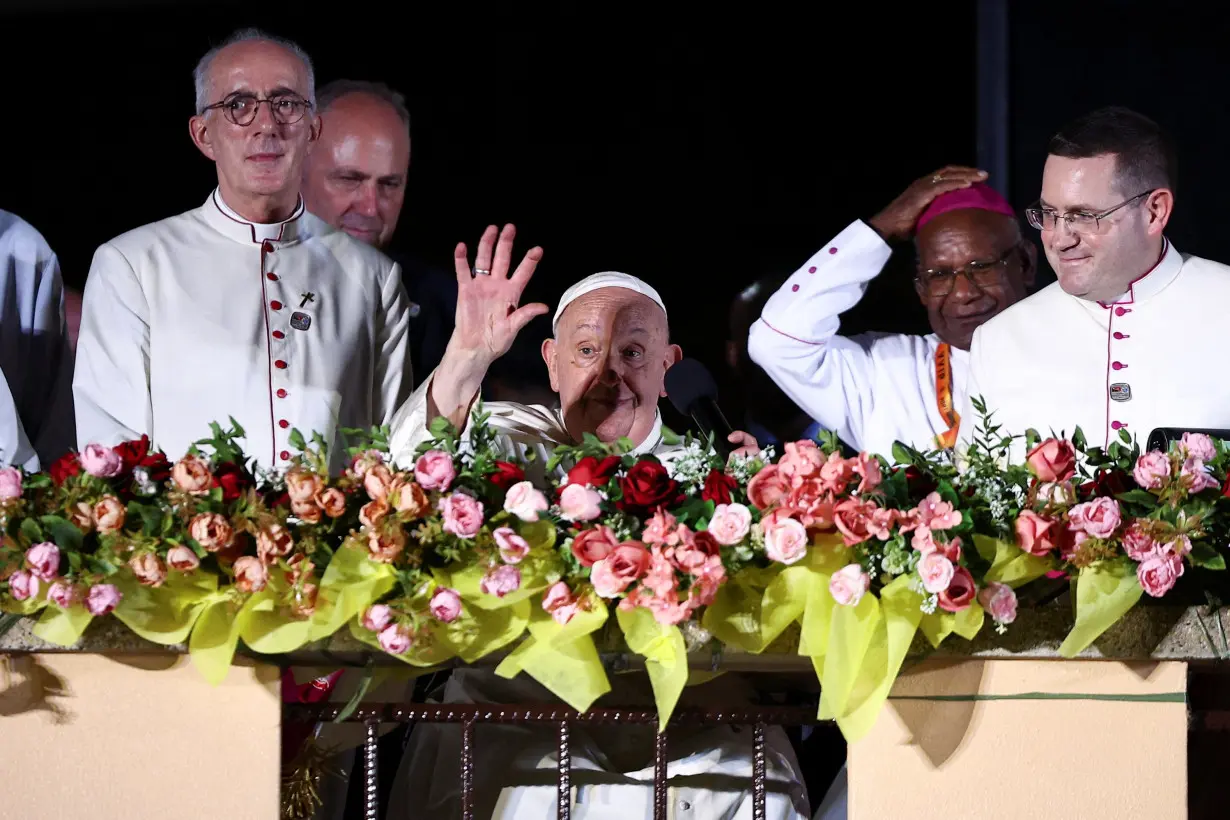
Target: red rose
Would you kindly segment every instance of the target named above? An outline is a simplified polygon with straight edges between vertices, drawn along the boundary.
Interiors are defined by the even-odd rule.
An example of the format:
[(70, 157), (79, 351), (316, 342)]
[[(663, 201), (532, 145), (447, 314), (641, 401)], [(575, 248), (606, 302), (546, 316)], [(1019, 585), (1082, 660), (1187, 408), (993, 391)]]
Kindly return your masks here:
[(503, 461), (496, 461), (495, 465), (498, 471), (488, 477), (494, 485), (502, 490), (506, 490), (513, 485), (525, 480), (525, 473), (519, 466)]
[(600, 488), (605, 486), (619, 466), (621, 459), (617, 456), (607, 456), (600, 461), (592, 456), (587, 456), (579, 461), (569, 472), (567, 478), (567, 485), (578, 484), (582, 486), (589, 485), (595, 488)]
[(280, 507), (289, 508), (291, 503), (288, 491), (284, 491), (268, 496), (265, 500), (266, 506), (271, 510)]
[(685, 499), (677, 481), (671, 478), (663, 465), (654, 461), (645, 460), (636, 463), (620, 481), (623, 498), (615, 505), (622, 510), (643, 517), (651, 515), (659, 508), (677, 505)]
[(937, 484), (916, 467), (911, 466), (904, 467), (907, 484), (907, 490), (911, 498), (920, 498), (925, 497), (937, 489)]
[(49, 471), (51, 477), (56, 486), (61, 486), (68, 478), (80, 474), (82, 468), (77, 453), (69, 452), (60, 457), (50, 466)]
[(703, 500), (712, 502), (716, 504), (731, 504), (731, 491), (738, 487), (738, 480), (718, 470), (711, 470), (705, 481), (701, 496)]
[(247, 472), (233, 462), (225, 462), (217, 467), (214, 471), (214, 479), (213, 486), (221, 487), (223, 491), (223, 501), (228, 503), (237, 500), (253, 483)]
[(693, 539), (695, 547), (706, 555), (711, 556), (720, 555), (721, 546), (713, 535), (707, 529), (693, 534)]
[(1130, 491), (1134, 486), (1133, 480), (1129, 474), (1117, 468), (1113, 468), (1099, 471), (1092, 481), (1082, 484), (1078, 489), (1078, 494), (1082, 501), (1097, 497), (1111, 497)]
[(126, 441), (116, 446), (114, 450), (122, 459), (124, 475), (131, 475), (134, 469), (138, 467), (144, 468), (153, 482), (161, 482), (167, 480), (171, 474), (172, 466), (164, 454), (160, 451), (150, 452), (150, 441), (148, 435), (142, 435), (141, 439)]

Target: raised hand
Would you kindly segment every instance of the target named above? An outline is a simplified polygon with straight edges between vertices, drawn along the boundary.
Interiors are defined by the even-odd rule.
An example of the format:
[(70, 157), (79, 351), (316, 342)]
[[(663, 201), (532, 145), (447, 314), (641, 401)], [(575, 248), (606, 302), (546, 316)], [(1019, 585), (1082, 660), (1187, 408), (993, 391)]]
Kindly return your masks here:
[(869, 224), (887, 240), (903, 241), (912, 237), (918, 219), (935, 198), (945, 193), (968, 187), (973, 183), (985, 181), (987, 173), (979, 169), (962, 166), (948, 166), (915, 181), (883, 210), (870, 220)]
[(510, 277), (515, 227), (509, 223), (499, 232), (494, 224), (487, 228), (478, 245), (472, 270), (465, 244), (459, 242), (454, 254), (458, 288), (458, 299), (454, 330), (442, 359), (435, 371), (427, 398), (428, 421), (442, 414), (461, 429), (490, 365), (510, 349), (518, 333), (535, 317), (549, 312), (548, 306), (541, 303), (519, 305), (523, 292), (542, 256), (541, 247), (530, 248)]

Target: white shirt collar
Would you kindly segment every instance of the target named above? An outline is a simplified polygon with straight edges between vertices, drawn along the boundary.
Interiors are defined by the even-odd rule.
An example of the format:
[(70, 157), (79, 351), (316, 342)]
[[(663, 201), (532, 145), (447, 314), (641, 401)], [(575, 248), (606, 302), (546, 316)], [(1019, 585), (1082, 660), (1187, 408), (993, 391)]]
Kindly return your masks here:
[(219, 212), (229, 219), (237, 230), (237, 234), (257, 244), (266, 241), (284, 241), (289, 238), (286, 232), (287, 226), (297, 221), (304, 212), (304, 204), (301, 196), (293, 213), (285, 220), (273, 223), (254, 223), (240, 215), (225, 202), (219, 188), (215, 188), (210, 200)]

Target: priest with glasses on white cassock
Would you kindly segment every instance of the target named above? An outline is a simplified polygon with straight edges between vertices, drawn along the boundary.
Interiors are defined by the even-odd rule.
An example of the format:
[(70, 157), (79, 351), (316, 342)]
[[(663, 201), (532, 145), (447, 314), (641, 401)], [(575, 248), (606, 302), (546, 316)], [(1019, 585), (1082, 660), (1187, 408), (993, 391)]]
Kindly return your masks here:
[(195, 70), (196, 113), (190, 120), (190, 134), (197, 148), (215, 163), (219, 184), (200, 207), (123, 234), (97, 249), (86, 285), (74, 386), (79, 447), (92, 442), (111, 444), (146, 434), (174, 460), (209, 432), (209, 423), (234, 417), (246, 431), (245, 449), (264, 469), (285, 466), (292, 456), (291, 431), (319, 432), (330, 445), (332, 467), (339, 470), (346, 456), (337, 429), (387, 424), (409, 391), (407, 360), (407, 302), (397, 266), (382, 254), (306, 212), (299, 194), (303, 160), (320, 135), (320, 120), (314, 113), (312, 64), (296, 44), (248, 29), (207, 53)]
[[(1027, 429), (1071, 435), (1079, 424), (1090, 445), (1103, 446), (1126, 432), (1144, 445), (1154, 427), (1230, 429), (1230, 368), (1224, 355), (1225, 306), (1230, 300), (1230, 267), (1181, 252), (1164, 236), (1175, 207), (1175, 152), (1165, 133), (1150, 119), (1124, 108), (1104, 108), (1076, 119), (1052, 138), (1043, 172), (1041, 198), (1026, 216), (1040, 232), (1045, 253), (1059, 281), (1001, 313), (973, 334), (969, 395), (983, 397), (1005, 434), (1023, 435)], [(973, 435), (974, 424), (962, 425), (962, 441)], [(963, 415), (973, 420), (972, 406)]]
[[(533, 451), (540, 466), (554, 445), (577, 442), (588, 432), (609, 443), (626, 436), (635, 444), (634, 453), (653, 454), (668, 465), (681, 448), (664, 443), (658, 401), (664, 394), (664, 374), (683, 354), (671, 343), (666, 309), (658, 293), (642, 279), (609, 271), (588, 277), (564, 292), (553, 318), (553, 336), (541, 345), (553, 389), (560, 394), (558, 408), (498, 402), (483, 405), (509, 454)], [(498, 236), (494, 225), (483, 235), (472, 272), (464, 244), (455, 251), (459, 293), (455, 329), (440, 365), (396, 415), (391, 442), (394, 459), (401, 465), (413, 464), (415, 448), (429, 437), (428, 423), (438, 415), (464, 427), (487, 368), (511, 346), (516, 335), (531, 319), (548, 311), (546, 304), (520, 305), (521, 295), (542, 254), (538, 247), (529, 251), (510, 277), (514, 228), (508, 225)], [(577, 791), (571, 816), (579, 820), (651, 818), (655, 726), (616, 725), (572, 730), (572, 781)], [(474, 750), (475, 818), (553, 818), (556, 802), (556, 732), (523, 726), (478, 725)], [(746, 728), (713, 725), (693, 732), (672, 729), (669, 799), (673, 818), (751, 818), (752, 732)], [(456, 725), (418, 724), (396, 780), (388, 816), (393, 820), (460, 815), (460, 731)], [(554, 695), (524, 675), (508, 681), (483, 668), (454, 670), (443, 695), (446, 702), (497, 703), (539, 703), (555, 701)], [(772, 727), (767, 734), (768, 819), (807, 818), (807, 800), (792, 749), (780, 728)], [(705, 685), (685, 689), (681, 703), (731, 707), (748, 703), (753, 693), (742, 680), (728, 674)], [(644, 675), (612, 678), (613, 691), (598, 703), (652, 706), (651, 690)], [(735, 432), (731, 441), (754, 447), (752, 437)]]

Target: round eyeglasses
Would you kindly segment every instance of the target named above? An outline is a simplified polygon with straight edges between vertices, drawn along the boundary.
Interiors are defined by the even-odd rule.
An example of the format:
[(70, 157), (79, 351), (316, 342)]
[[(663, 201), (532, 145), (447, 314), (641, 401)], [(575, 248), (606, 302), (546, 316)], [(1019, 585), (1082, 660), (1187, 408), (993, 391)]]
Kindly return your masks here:
[(1134, 196), (1108, 209), (1096, 213), (1085, 211), (1062, 214), (1050, 208), (1043, 207), (1039, 205), (1026, 209), (1025, 214), (1030, 225), (1036, 229), (1051, 231), (1056, 230), (1061, 222), (1065, 223), (1070, 231), (1077, 233), (1099, 234), (1109, 226), (1108, 217), (1122, 209), (1139, 201), (1153, 193), (1156, 189), (1151, 189)]
[(268, 103), (275, 122), (282, 125), (291, 125), (301, 121), (312, 106), (309, 102), (294, 94), (280, 94), (265, 98), (250, 94), (234, 94), (221, 101), (205, 107), (201, 113), (215, 109), (220, 109), (229, 121), (240, 126), (246, 126), (254, 122), (262, 103)]

